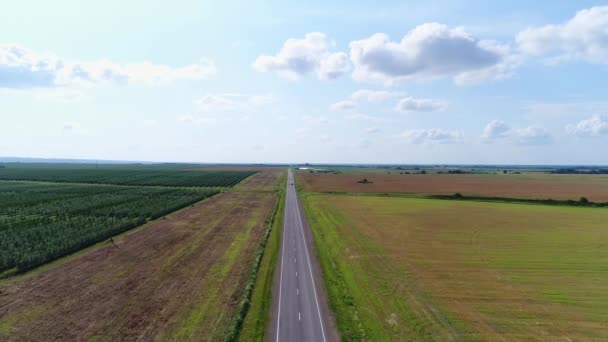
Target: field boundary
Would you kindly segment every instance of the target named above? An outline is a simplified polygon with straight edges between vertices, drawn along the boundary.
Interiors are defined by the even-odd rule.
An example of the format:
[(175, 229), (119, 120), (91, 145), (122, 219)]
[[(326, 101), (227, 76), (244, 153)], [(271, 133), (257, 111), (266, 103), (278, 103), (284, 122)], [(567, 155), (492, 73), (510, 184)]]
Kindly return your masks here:
[(158, 220), (162, 220), (177, 214), (191, 207), (204, 202), (214, 197), (222, 194), (222, 192), (215, 192), (215, 193), (192, 203), (190, 203), (158, 217), (147, 221), (130, 229), (125, 230), (99, 240), (81, 249), (78, 249), (63, 255), (57, 258), (31, 268), (20, 271), (14, 269), (10, 269), (0, 273), (0, 284), (7, 281), (12, 281), (18, 277), (27, 277), (32, 276), (47, 269), (70, 261), (79, 256), (89, 252), (94, 249), (110, 244), (112, 240), (118, 242), (125, 237), (135, 233), (146, 228), (150, 225), (155, 224)]
[[(233, 342), (238, 340), (246, 317), (250, 307), (259, 271), (269, 238), (273, 229), (274, 223), (277, 216), (277, 212), (279, 211), (280, 203), (283, 198), (284, 189), (284, 185), (281, 185), (278, 190), (278, 195), (272, 212), (266, 222), (266, 228), (262, 239), (259, 246), (252, 266), (248, 277), (246, 281), (244, 291), (239, 302), (237, 311), (233, 320), (225, 336), (224, 341), (229, 342)], [(281, 180), (285, 179), (281, 176)]]
[(403, 198), (415, 198), (428, 199), (449, 200), (470, 201), (500, 203), (513, 203), (539, 205), (563, 206), (586, 207), (604, 208), (608, 206), (608, 202), (597, 202), (581, 200), (560, 200), (548, 198), (546, 199), (500, 197), (488, 196), (463, 195), (459, 193), (448, 195), (434, 195), (417, 193), (401, 192), (397, 193), (375, 192), (360, 192), (338, 191), (307, 191), (311, 194), (354, 196), (390, 197)]
[(446, 200), (464, 200), (468, 201), (491, 202), (510, 203), (531, 204), (535, 204), (559, 206), (595, 207), (608, 207), (608, 202), (594, 202), (586, 200), (578, 200), (580, 201), (571, 200), (539, 199), (524, 199), (520, 198), (498, 197), (475, 196), (463, 195), (458, 193), (453, 195), (431, 195), (423, 196), (423, 198)]

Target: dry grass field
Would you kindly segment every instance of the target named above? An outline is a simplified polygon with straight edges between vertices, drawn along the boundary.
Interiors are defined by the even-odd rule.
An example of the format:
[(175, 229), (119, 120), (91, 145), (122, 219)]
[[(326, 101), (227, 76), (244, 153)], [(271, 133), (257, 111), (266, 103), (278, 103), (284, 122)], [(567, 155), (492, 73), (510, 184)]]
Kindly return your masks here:
[(370, 196), (315, 194), (303, 195), (305, 208), (313, 230), (331, 304), (343, 337), (347, 340), (484, 340), (559, 341), (608, 340), (608, 209), (493, 203)]
[[(276, 191), (257, 191), (244, 187), (222, 193), (115, 238), (113, 242), (108, 241), (29, 273), (0, 282), (0, 341), (39, 340), (222, 340), (233, 317), (265, 228), (265, 222), (276, 202)], [(266, 174), (262, 172), (251, 177), (247, 182), (265, 189), (277, 184), (279, 173)]]
[[(537, 173), (523, 174), (464, 174), (460, 175), (440, 174), (428, 174), (424, 175), (410, 174), (353, 174), (349, 173), (337, 174), (330, 174), (298, 172), (298, 180), (304, 190), (322, 192), (332, 191), (339, 192), (367, 192), (390, 193), (397, 192), (427, 194), (453, 194), (457, 192), (468, 195), (537, 199), (568, 199), (577, 200), (581, 197), (585, 197), (592, 201), (599, 202), (608, 202), (608, 175), (558, 175)], [(372, 183), (366, 184), (357, 183), (365, 177)]]

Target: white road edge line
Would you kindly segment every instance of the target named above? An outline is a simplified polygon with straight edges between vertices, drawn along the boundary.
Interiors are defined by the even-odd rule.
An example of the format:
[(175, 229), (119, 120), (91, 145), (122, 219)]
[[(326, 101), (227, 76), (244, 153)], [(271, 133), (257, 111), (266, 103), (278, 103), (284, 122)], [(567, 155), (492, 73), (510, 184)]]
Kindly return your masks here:
[(299, 312), (299, 321), (301, 321), (301, 312)]
[(315, 285), (314, 277), (312, 271), (309, 255), (306, 242), (306, 238), (304, 234), (302, 218), (299, 208), (299, 200), (296, 192), (295, 196), (296, 200), (296, 208), (298, 215), (298, 221), (300, 224), (301, 232), (303, 239), (306, 254), (310, 273), (311, 277), (312, 285), (316, 303), (319, 318), (323, 337), (323, 341), (326, 342), (326, 340), (320, 309), (317, 295)]
[(285, 251), (285, 247), (286, 225), (286, 220), (284, 220), (283, 233), (282, 231), (283, 236), (282, 241), (282, 246), (281, 267), (280, 273), (279, 294), (279, 303), (277, 319), (277, 324), (276, 341), (279, 342), (279, 338), (280, 334), (279, 335), (280, 327), (281, 306), (282, 286), (282, 280), (283, 270)]

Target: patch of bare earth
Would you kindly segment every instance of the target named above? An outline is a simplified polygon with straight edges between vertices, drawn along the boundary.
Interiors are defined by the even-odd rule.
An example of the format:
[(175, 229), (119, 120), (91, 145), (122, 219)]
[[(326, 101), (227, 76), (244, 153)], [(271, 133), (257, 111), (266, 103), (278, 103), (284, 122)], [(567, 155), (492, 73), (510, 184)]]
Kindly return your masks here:
[[(155, 221), (146, 227), (101, 246), (61, 262), (51, 267), (5, 281), (0, 284), (0, 340), (17, 341), (87, 340), (93, 338), (105, 340), (147, 340), (170, 339), (216, 340), (222, 337), (232, 318), (264, 229), (264, 222), (271, 211), (276, 199), (275, 192), (232, 191), (219, 194), (181, 211)], [(206, 310), (206, 305), (212, 305), (211, 310)]]
[(236, 190), (259, 191), (276, 191), (278, 185), (279, 179), (282, 174), (286, 172), (286, 169), (282, 168), (266, 168), (261, 172), (259, 172), (253, 176), (249, 177), (235, 187)]
[[(326, 174), (299, 172), (298, 178), (305, 190), (310, 191), (324, 192), (333, 191), (337, 192), (396, 193), (443, 194), (452, 194), (459, 192), (465, 195), (473, 195), (499, 197), (542, 199), (568, 199), (577, 200), (581, 197), (585, 197), (592, 201), (603, 202), (608, 202), (608, 176), (598, 175), (552, 175), (548, 174), (532, 175), (481, 175), (467, 174), (463, 175), (429, 174), (424, 175), (408, 174), (380, 174), (376, 175), (346, 174)], [(367, 184), (358, 183), (365, 177), (371, 182)]]

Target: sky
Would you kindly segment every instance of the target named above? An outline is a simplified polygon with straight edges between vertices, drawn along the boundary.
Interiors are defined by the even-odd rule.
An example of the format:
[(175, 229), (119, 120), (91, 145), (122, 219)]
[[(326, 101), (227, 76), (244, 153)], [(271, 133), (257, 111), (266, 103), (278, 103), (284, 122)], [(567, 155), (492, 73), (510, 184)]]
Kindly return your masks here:
[(257, 163), (518, 164), (608, 164), (608, 54), (608, 4), (604, 1), (331, 1), (119, 1), (7, 1), (0, 12), (0, 156), (217, 163)]

